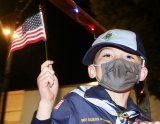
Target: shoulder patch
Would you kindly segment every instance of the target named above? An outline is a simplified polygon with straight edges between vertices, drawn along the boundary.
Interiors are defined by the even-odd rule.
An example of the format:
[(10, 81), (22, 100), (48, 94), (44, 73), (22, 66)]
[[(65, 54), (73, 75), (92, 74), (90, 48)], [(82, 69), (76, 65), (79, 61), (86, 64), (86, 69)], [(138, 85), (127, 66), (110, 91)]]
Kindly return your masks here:
[(63, 99), (61, 100), (60, 100), (58, 104), (53, 108), (58, 109), (64, 101)]

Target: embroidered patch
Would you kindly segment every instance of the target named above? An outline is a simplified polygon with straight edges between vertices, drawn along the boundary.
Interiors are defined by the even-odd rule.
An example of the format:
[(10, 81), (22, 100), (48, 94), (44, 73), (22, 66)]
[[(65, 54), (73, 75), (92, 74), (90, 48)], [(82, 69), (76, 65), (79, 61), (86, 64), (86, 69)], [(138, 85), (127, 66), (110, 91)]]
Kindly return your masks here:
[(105, 124), (111, 124), (113, 123), (109, 120), (103, 118), (97, 117), (96, 118), (94, 117), (92, 118), (81, 118), (81, 122), (83, 123), (90, 122), (90, 123), (95, 122), (105, 122)]
[(64, 101), (63, 99), (61, 100), (60, 100), (58, 104), (53, 108), (58, 109), (59, 109), (59, 108)]
[(112, 36), (112, 32), (108, 32), (102, 39), (105, 39), (103, 40), (108, 41)]

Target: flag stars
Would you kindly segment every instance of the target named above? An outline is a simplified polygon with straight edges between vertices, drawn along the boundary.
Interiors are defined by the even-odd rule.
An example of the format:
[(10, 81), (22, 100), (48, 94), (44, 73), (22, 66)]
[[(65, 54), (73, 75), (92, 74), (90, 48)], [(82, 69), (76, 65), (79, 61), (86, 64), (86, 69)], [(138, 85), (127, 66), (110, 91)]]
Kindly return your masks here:
[(24, 33), (28, 31), (33, 30), (40, 26), (42, 26), (42, 24), (40, 14), (38, 14), (34, 16), (27, 19), (23, 25), (23, 31)]

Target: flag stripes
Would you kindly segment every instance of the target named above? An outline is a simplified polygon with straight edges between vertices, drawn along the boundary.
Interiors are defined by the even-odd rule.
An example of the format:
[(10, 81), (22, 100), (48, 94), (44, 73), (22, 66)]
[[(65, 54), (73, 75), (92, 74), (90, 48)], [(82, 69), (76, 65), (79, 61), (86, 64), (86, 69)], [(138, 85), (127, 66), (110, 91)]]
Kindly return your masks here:
[(38, 42), (42, 40), (44, 40), (45, 42), (46, 38), (45, 28), (44, 26), (42, 12), (40, 12), (31, 17), (27, 18), (23, 24), (17, 28), (17, 29), (14, 34), (14, 36), (12, 40), (11, 48), (10, 49), (10, 53), (15, 52), (13, 51), (19, 50), (25, 47), (26, 45)]

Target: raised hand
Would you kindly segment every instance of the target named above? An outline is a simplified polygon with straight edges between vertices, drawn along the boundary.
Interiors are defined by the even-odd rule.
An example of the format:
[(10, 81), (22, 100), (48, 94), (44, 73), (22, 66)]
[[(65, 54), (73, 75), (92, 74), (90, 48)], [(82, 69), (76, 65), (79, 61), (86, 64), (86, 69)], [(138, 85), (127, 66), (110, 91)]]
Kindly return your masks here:
[(40, 97), (40, 101), (37, 113), (37, 116), (36, 117), (41, 120), (48, 119), (50, 116), (54, 102), (56, 98), (58, 90), (58, 80), (56, 76), (52, 66), (54, 62), (49, 60), (45, 61), (41, 66), (41, 71), (37, 79), (38, 88), (39, 88)]

